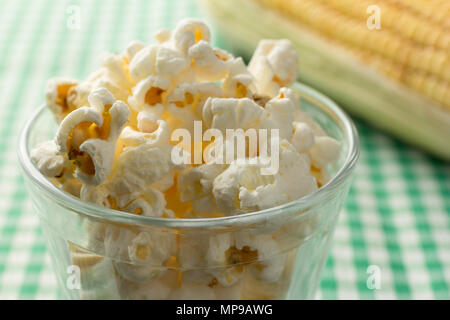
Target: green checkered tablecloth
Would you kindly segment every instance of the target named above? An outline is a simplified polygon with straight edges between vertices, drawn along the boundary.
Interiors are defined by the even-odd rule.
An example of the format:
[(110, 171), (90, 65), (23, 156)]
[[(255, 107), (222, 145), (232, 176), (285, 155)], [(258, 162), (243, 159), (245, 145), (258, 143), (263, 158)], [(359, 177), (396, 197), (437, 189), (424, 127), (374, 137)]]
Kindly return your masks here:
[[(32, 211), (17, 162), (16, 153), (18, 131), (29, 114), (42, 103), (47, 78), (59, 75), (83, 78), (98, 65), (98, 57), (103, 50), (119, 51), (131, 40), (136, 38), (150, 43), (154, 31), (162, 27), (172, 28), (180, 18), (188, 16), (202, 16), (193, 1), (129, 1), (82, 1), (24, 0), (12, 1), (0, 0), (0, 161), (0, 299), (52, 299), (57, 297), (56, 281), (36, 216)], [(450, 165), (431, 158), (357, 121), (361, 141), (361, 156), (355, 179), (336, 231), (334, 244), (321, 281), (318, 298), (335, 299), (450, 299)], [(367, 284), (372, 269), (379, 273), (382, 287), (370, 289)], [(78, 9), (81, 13), (80, 28), (76, 29), (71, 18)]]

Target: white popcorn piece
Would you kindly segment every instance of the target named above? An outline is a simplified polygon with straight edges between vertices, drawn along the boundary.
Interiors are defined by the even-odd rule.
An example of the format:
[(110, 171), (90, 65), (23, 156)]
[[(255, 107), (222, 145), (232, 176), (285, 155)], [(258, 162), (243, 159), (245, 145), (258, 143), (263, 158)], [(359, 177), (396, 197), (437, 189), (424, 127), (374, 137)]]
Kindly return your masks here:
[(72, 176), (72, 174), (66, 173), (68, 171), (64, 171), (63, 177), (61, 177), (61, 179), (57, 178), (58, 180), (59, 185), (61, 189), (76, 197), (80, 198), (80, 194), (82, 185), (82, 182)]
[(294, 120), (293, 115), (297, 108), (294, 101), (293, 101), (288, 97), (293, 95), (291, 89), (287, 88), (281, 88), (279, 94), (275, 97), (268, 101), (265, 105), (263, 115), (262, 113), (260, 123), (260, 128), (273, 129), (278, 129), (280, 138), (290, 140), (292, 135), (293, 129), (292, 121)]
[(165, 95), (170, 85), (170, 81), (161, 77), (155, 75), (151, 75), (138, 83), (133, 89), (132, 96), (129, 97), (128, 102), (131, 108), (132, 108), (136, 111), (145, 111), (159, 115), (161, 115), (164, 111)]
[(100, 89), (107, 89), (113, 96), (116, 100), (124, 101), (125, 102), (127, 101), (130, 94), (130, 93), (129, 89), (121, 87), (115, 83), (112, 79), (107, 76), (106, 71), (105, 74), (90, 84), (90, 90), (89, 94), (95, 90)]
[(245, 248), (249, 251), (256, 251), (257, 259), (251, 266), (249, 269), (258, 280), (266, 282), (275, 282), (279, 280), (284, 270), (286, 261), (285, 260), (285, 256), (280, 254), (281, 253), (281, 249), (276, 241), (269, 235), (262, 234), (254, 235), (246, 231), (244, 232), (239, 232), (235, 234), (235, 244), (237, 249), (242, 250)]
[(145, 44), (143, 42), (139, 41), (131, 41), (127, 46), (123, 54), (123, 55), (128, 63), (133, 59), (136, 54), (144, 48), (145, 48)]
[(74, 176), (78, 178), (84, 183), (96, 185), (104, 181), (111, 171), (114, 156), (116, 141), (124, 125), (128, 121), (129, 110), (127, 105), (120, 101), (116, 101), (112, 95), (105, 89), (97, 89), (90, 94), (89, 99), (92, 107), (83, 107), (75, 110), (65, 117), (60, 126), (57, 133), (56, 140), (60, 152), (68, 154), (69, 159), (75, 160), (77, 168)]
[(112, 80), (113, 83), (118, 87), (122, 89), (129, 90), (133, 87), (134, 81), (130, 78), (128, 70), (128, 65), (126, 59), (121, 55), (109, 53), (103, 54), (103, 65), (105, 69), (105, 77)]
[(211, 194), (214, 180), (220, 173), (222, 173), (226, 166), (225, 165), (211, 164), (203, 164), (196, 167), (192, 167), (188, 168), (184, 171), (178, 176), (178, 184), (180, 192), (180, 197), (181, 201), (190, 201), (198, 199)]
[(139, 264), (148, 264), (152, 266), (162, 266), (175, 252), (175, 238), (173, 234), (168, 232), (164, 232), (140, 232), (132, 241), (130, 246), (128, 248), (128, 252), (132, 262), (136, 262)]
[(36, 166), (39, 171), (44, 175), (48, 177), (56, 177), (62, 175), (64, 169), (68, 164), (68, 160), (63, 154), (59, 153), (58, 147), (55, 141), (51, 140), (39, 144), (31, 151), (30, 156), (31, 160)]
[(305, 112), (299, 109), (297, 109), (294, 114), (294, 121), (297, 122), (301, 122), (305, 123), (310, 127), (313, 132), (315, 137), (320, 136), (324, 136), (328, 135), (326, 133), (319, 124), (309, 115)]
[(133, 282), (147, 282), (154, 279), (167, 269), (165, 265), (166, 260), (174, 253), (175, 247), (175, 238), (173, 234), (166, 232), (148, 232), (142, 231), (137, 234), (132, 230), (110, 226), (106, 229), (104, 241), (105, 253), (110, 257), (115, 257), (114, 265), (121, 277)]
[(169, 144), (170, 133), (168, 125), (166, 121), (162, 120), (157, 120), (153, 122), (147, 121), (145, 125), (141, 117), (140, 121), (138, 122), (138, 126), (146, 130), (145, 132), (137, 131), (132, 128), (128, 126), (124, 128), (120, 136), (121, 141), (126, 147), (133, 146), (137, 146), (142, 144), (146, 144), (150, 146), (163, 146)]
[(129, 194), (117, 193), (123, 189), (119, 181), (111, 180), (96, 186), (82, 185), (80, 193), (80, 198), (85, 201), (114, 209), (123, 211), (142, 216), (161, 217), (166, 213), (166, 201), (163, 193), (160, 191), (149, 186), (145, 191), (139, 192), (133, 192)]
[(159, 191), (152, 188), (149, 188), (141, 195), (124, 206), (123, 209), (124, 211), (144, 216), (158, 217), (162, 217), (165, 208), (167, 204), (163, 193)]
[(220, 212), (229, 215), (234, 215), (256, 210), (280, 204), (286, 201), (287, 197), (281, 192), (275, 182), (275, 178), (270, 175), (261, 175), (260, 170), (261, 166), (257, 164), (244, 163), (234, 160), (225, 171), (215, 178), (213, 184), (213, 193)]
[(209, 42), (210, 40), (210, 32), (208, 27), (201, 20), (195, 19), (185, 19), (179, 22), (173, 33), (172, 39), (174, 46), (186, 57), (191, 46), (198, 42), (202, 40)]
[(294, 131), (291, 142), (298, 152), (302, 153), (306, 152), (312, 148), (315, 143), (315, 139), (314, 134), (311, 128), (307, 123), (303, 122), (293, 122)]
[(223, 97), (223, 92), (220, 86), (213, 82), (198, 82), (193, 85), (193, 89), (196, 94), (194, 99), (193, 110), (196, 115), (201, 118), (203, 113), (203, 109), (207, 99), (214, 97), (220, 98)]
[(120, 298), (117, 282), (115, 276), (115, 272), (112, 263), (109, 259), (105, 258), (103, 260), (89, 268), (82, 268), (80, 273), (81, 275), (81, 281), (80, 300), (116, 300)]
[(64, 78), (53, 78), (48, 81), (45, 94), (46, 100), (47, 105), (54, 115), (57, 121), (59, 122), (69, 113), (74, 110), (74, 106), (70, 102), (68, 99), (70, 89), (78, 85), (78, 81), (72, 79)]
[(226, 77), (230, 69), (233, 58), (233, 56), (227, 52), (216, 48), (212, 48), (208, 42), (202, 40), (191, 46), (188, 52), (188, 57), (192, 62), (199, 81), (219, 81)]
[(151, 45), (142, 49), (134, 55), (134, 56), (130, 61), (129, 68), (129, 72), (132, 79), (137, 83), (142, 80), (155, 73), (156, 65), (156, 58), (159, 47), (155, 45)]
[(146, 133), (151, 133), (156, 131), (161, 125), (161, 123), (157, 121), (161, 120), (160, 117), (155, 114), (146, 111), (142, 111), (138, 113), (137, 118), (137, 126), (139, 130), (140, 131)]
[(280, 181), (279, 185), (287, 196), (289, 201), (293, 201), (298, 199), (317, 190), (317, 184), (315, 179), (310, 172), (311, 161), (308, 155), (304, 154), (299, 154), (294, 147), (287, 140), (282, 140), (280, 143), (280, 165), (277, 177)]
[[(70, 89), (68, 97), (68, 102), (73, 105), (79, 107), (88, 105), (88, 97), (94, 90), (103, 88), (108, 90), (113, 96), (116, 100), (127, 101), (131, 88), (129, 87), (122, 87), (121, 84), (116, 82), (111, 76), (114, 72), (106, 67), (104, 66), (99, 70), (90, 75), (87, 80)], [(127, 71), (122, 70), (118, 72), (123, 73)], [(122, 66), (117, 66), (117, 68), (122, 68)], [(125, 74), (121, 76), (126, 77)]]
[(337, 160), (340, 152), (340, 143), (336, 140), (330, 137), (326, 136), (319, 136), (315, 138), (315, 145), (311, 148), (310, 152), (313, 165), (317, 168), (325, 168), (328, 164), (333, 162)]
[(174, 169), (179, 167), (174, 165), (171, 159), (171, 152), (172, 146), (168, 145), (165, 146), (155, 147), (149, 144), (143, 144), (133, 147), (126, 147), (114, 162), (114, 168), (109, 180), (114, 182), (112, 186), (112, 194), (120, 205), (129, 200), (131, 195), (139, 195), (152, 184), (161, 180)]
[(158, 75), (165, 76), (169, 78), (173, 78), (174, 77), (184, 70), (189, 67), (189, 63), (187, 59), (178, 51), (167, 47), (161, 46), (157, 52), (155, 64), (156, 72)]
[(182, 82), (176, 86), (167, 98), (166, 107), (169, 114), (166, 119), (169, 123), (172, 130), (181, 127), (190, 131), (192, 136), (194, 133), (194, 121), (200, 121), (202, 118), (202, 113), (203, 107), (207, 99), (211, 97), (222, 97), (222, 90), (217, 84), (210, 82), (197, 83), (189, 82)]
[(257, 80), (256, 82), (257, 92), (261, 94), (272, 96), (276, 95), (280, 87), (288, 87), (295, 81), (297, 69), (297, 54), (292, 44), (289, 40), (283, 39), (281, 40), (261, 40), (258, 45), (249, 64), (248, 68), (249, 70)]
[(204, 216), (214, 216), (218, 211), (214, 198), (212, 194), (213, 181), (215, 177), (225, 170), (226, 165), (212, 164), (202, 164), (202, 165), (185, 169), (178, 177), (177, 183), (180, 200), (183, 202), (191, 201), (194, 214), (200, 214)]
[(222, 83), (222, 87), (225, 94), (230, 97), (242, 98), (247, 97), (251, 97), (255, 89), (254, 83), (254, 79), (252, 75), (247, 69), (241, 57), (233, 59), (230, 63), (230, 68), (228, 74)]
[(299, 198), (316, 190), (317, 186), (315, 178), (310, 173), (310, 161), (308, 155), (304, 154), (299, 154), (291, 144), (285, 140), (280, 141), (280, 154), (279, 168), (277, 173), (273, 175), (261, 175), (260, 170), (262, 163), (258, 162), (252, 164), (248, 162), (244, 163), (235, 159), (225, 171), (215, 178), (213, 185), (213, 193), (220, 212), (229, 215), (234, 215), (242, 213), (260, 210), (276, 206)]
[(82, 82), (77, 85), (70, 88), (68, 92), (67, 101), (70, 106), (72, 106), (72, 109), (76, 109), (76, 108), (89, 105), (88, 98), (89, 95), (94, 88), (96, 83), (85, 81), (86, 82)]
[(172, 116), (185, 122), (192, 122), (199, 119), (194, 112), (194, 110), (196, 103), (198, 91), (195, 83), (181, 83), (171, 92), (167, 98), (167, 110), (170, 114)]
[(79, 281), (81, 286), (80, 290), (78, 291), (81, 299), (119, 299), (120, 297), (118, 285), (115, 275), (115, 271), (110, 259), (89, 252), (73, 244), (69, 243), (68, 246), (72, 265), (79, 267), (80, 271), (80, 277)]
[(84, 201), (99, 205), (101, 206), (110, 207), (108, 199), (109, 195), (110, 197), (110, 193), (109, 184), (103, 183), (96, 186), (85, 184), (82, 185), (80, 193), (80, 200)]
[[(239, 254), (232, 248), (235, 248), (235, 243), (233, 235), (230, 233), (220, 233), (210, 237), (208, 250), (206, 254), (206, 261), (210, 267), (206, 271), (215, 277), (215, 278), (222, 286), (227, 287), (234, 285), (242, 278), (245, 270), (240, 264), (242, 263), (241, 258), (245, 259), (248, 257), (238, 257)], [(244, 262), (250, 262), (249, 260)]]
[(234, 99), (236, 98), (209, 98), (206, 102), (203, 108), (203, 120), (209, 128), (216, 128), (225, 133), (227, 129), (235, 129), (240, 128), (245, 129), (257, 127), (260, 117), (263, 113), (264, 109), (252, 100), (248, 98)]

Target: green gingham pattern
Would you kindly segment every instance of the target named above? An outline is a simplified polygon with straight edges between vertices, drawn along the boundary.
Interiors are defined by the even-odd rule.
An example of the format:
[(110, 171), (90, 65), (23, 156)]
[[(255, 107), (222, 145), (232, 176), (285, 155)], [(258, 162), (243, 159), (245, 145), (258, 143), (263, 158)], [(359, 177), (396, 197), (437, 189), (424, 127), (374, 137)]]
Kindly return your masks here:
[[(82, 79), (98, 65), (100, 53), (105, 50), (119, 51), (131, 40), (139, 39), (147, 43), (151, 41), (153, 32), (163, 27), (171, 28), (183, 17), (203, 16), (193, 1), (145, 1), (106, 1), (0, 0), (0, 153), (0, 299), (57, 299), (56, 282), (36, 215), (32, 212), (18, 165), (15, 151), (19, 130), (30, 113), (42, 103), (46, 79), (60, 75)], [(361, 156), (353, 184), (335, 234), (335, 241), (324, 271), (317, 298), (335, 299), (450, 299), (450, 164), (438, 161), (357, 121), (361, 141)], [(380, 269), (381, 289), (368, 289), (368, 268), (371, 264)], [(72, 6), (81, 9), (81, 29), (70, 29), (67, 25)]]

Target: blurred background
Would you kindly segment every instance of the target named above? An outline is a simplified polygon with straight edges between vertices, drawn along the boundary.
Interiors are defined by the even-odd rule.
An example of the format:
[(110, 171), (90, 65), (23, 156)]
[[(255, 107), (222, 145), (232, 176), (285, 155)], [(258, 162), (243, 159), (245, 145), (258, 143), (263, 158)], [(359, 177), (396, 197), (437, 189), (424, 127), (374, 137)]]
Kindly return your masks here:
[(122, 51), (128, 42), (135, 39), (151, 43), (154, 32), (162, 28), (173, 28), (180, 19), (186, 17), (202, 17), (211, 27), (214, 44), (248, 59), (260, 38), (288, 38), (292, 40), (300, 56), (299, 79), (336, 100), (355, 120), (361, 139), (361, 156), (352, 187), (336, 231), (334, 244), (326, 265), (317, 298), (333, 299), (450, 299), (450, 2), (446, 0), (386, 0), (380, 1), (318, 0), (132, 0), (62, 0), (0, 1), (0, 150), (0, 299), (57, 299), (56, 283), (40, 229), (24, 187), (15, 152), (19, 130), (32, 112), (44, 102), (44, 92), (47, 79), (56, 75), (82, 79), (98, 66), (102, 51)]

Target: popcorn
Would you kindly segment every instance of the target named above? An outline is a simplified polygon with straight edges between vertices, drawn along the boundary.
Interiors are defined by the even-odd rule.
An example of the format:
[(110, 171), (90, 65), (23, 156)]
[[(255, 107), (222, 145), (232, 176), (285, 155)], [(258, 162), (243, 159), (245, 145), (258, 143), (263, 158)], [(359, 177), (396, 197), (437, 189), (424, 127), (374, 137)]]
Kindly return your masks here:
[(126, 58), (126, 61), (129, 65), (129, 62), (133, 59), (136, 54), (144, 48), (145, 48), (145, 44), (140, 41), (133, 41), (129, 43), (123, 54), (124, 58)]
[(137, 195), (148, 188), (151, 184), (159, 181), (165, 177), (172, 170), (180, 167), (173, 164), (171, 160), (171, 146), (156, 147), (149, 144), (142, 144), (137, 146), (125, 148), (121, 154), (117, 158), (115, 162), (114, 169), (109, 180), (114, 182), (112, 185), (112, 194), (116, 199), (119, 207), (128, 202), (131, 195)]
[[(161, 233), (163, 234), (156, 233), (140, 232), (132, 241), (130, 246), (128, 248), (128, 252), (132, 262), (137, 262), (138, 264), (147, 263), (154, 265), (163, 265), (166, 260), (173, 254), (175, 253), (175, 238), (170, 233)], [(153, 268), (147, 268), (151, 270)], [(156, 271), (159, 273), (160, 270)]]
[(295, 112), (296, 108), (294, 101), (289, 98), (292, 94), (292, 90), (287, 88), (281, 88), (278, 95), (270, 100), (265, 104), (264, 110), (264, 114), (261, 116), (260, 125), (261, 128), (272, 129), (279, 129), (279, 135), (281, 139), (290, 139), (292, 135), (293, 127), (293, 113)]
[(170, 81), (161, 77), (155, 75), (151, 75), (138, 83), (133, 89), (132, 96), (129, 97), (128, 102), (132, 108), (136, 111), (142, 111), (142, 110), (160, 115), (164, 112), (164, 103), (166, 91), (168, 90), (170, 85)]
[(206, 260), (210, 268), (206, 271), (215, 277), (215, 278), (222, 286), (227, 287), (234, 285), (243, 277), (244, 269), (239, 264), (243, 262), (250, 262), (251, 258), (247, 260), (247, 256), (241, 260), (241, 257), (237, 257), (235, 250), (234, 252), (235, 244), (232, 234), (228, 233), (220, 233), (210, 237), (209, 246), (206, 256)]
[[(230, 215), (235, 215), (251, 211), (258, 208), (263, 209), (271, 205), (278, 205), (287, 200), (287, 197), (277, 190), (275, 184), (275, 180), (273, 176), (265, 175), (260, 175), (260, 166), (256, 164), (242, 163), (235, 159), (226, 170), (214, 179), (213, 186), (213, 193), (220, 212)], [(257, 200), (249, 202), (248, 198), (256, 198)]]
[(130, 61), (129, 70), (131, 78), (137, 83), (142, 80), (153, 74), (156, 68), (155, 65), (156, 61), (156, 57), (158, 49), (158, 46), (152, 45), (144, 48), (137, 52)]
[(197, 167), (193, 167), (189, 168), (182, 172), (178, 178), (178, 184), (180, 187), (180, 197), (181, 201), (190, 201), (198, 199), (202, 197), (211, 193), (213, 185), (213, 180), (225, 169), (225, 165), (208, 164), (204, 164)]
[[(93, 82), (86, 81), (78, 84), (70, 88), (68, 92), (67, 100), (68, 104), (72, 106), (72, 111), (80, 107), (89, 105), (88, 96), (101, 81)], [(113, 88), (117, 92), (121, 90), (113, 86), (109, 85), (106, 87)], [(122, 94), (116, 94), (119, 96)]]
[(170, 114), (172, 116), (179, 119), (183, 119), (187, 122), (189, 121), (191, 122), (198, 119), (194, 113), (194, 107), (196, 102), (198, 91), (195, 83), (181, 83), (173, 90), (167, 98), (167, 110)]
[(163, 75), (167, 77), (174, 77), (189, 66), (188, 60), (178, 51), (167, 47), (161, 46), (157, 52), (155, 64), (156, 69), (156, 73)]
[[(117, 87), (122, 88), (128, 91), (134, 84), (128, 73), (128, 65), (126, 59), (123, 58), (123, 56), (114, 54), (106, 53), (103, 57), (103, 64), (105, 68), (105, 77), (112, 80), (112, 81)], [(118, 99), (118, 97), (115, 98)]]
[(30, 155), (31, 159), (36, 166), (39, 171), (44, 175), (48, 177), (54, 177), (59, 176), (63, 173), (63, 169), (67, 166), (67, 158), (63, 155), (58, 152), (58, 147), (54, 141), (46, 141), (38, 145), (32, 150)]
[(226, 129), (235, 129), (239, 128), (246, 129), (255, 127), (258, 122), (261, 115), (264, 111), (264, 109), (249, 98), (243, 98), (239, 99), (231, 98), (209, 98), (206, 102), (203, 109), (203, 119), (208, 127), (218, 129), (225, 133)]
[(139, 232), (137, 235), (134, 231), (121, 229), (114, 226), (109, 226), (105, 233), (104, 243), (106, 255), (119, 258), (113, 263), (121, 277), (133, 282), (147, 282), (154, 279), (167, 269), (165, 262), (174, 252), (175, 239), (173, 234), (165, 232), (157, 233)]
[(290, 41), (284, 39), (282, 40), (261, 40), (258, 45), (249, 64), (248, 68), (249, 70), (257, 80), (256, 82), (257, 92), (261, 94), (266, 94), (273, 97), (281, 87), (287, 87), (294, 82), (296, 78), (297, 62), (297, 54)]
[[(30, 154), (37, 168), (57, 186), (87, 202), (107, 208), (145, 217), (178, 219), (222, 217), (243, 214), (274, 207), (300, 198), (315, 191), (330, 179), (330, 169), (339, 156), (340, 148), (339, 142), (328, 136), (316, 121), (299, 109), (299, 99), (288, 86), (296, 79), (297, 57), (289, 40), (261, 40), (248, 68), (242, 59), (211, 45), (209, 28), (198, 19), (184, 19), (174, 31), (162, 30), (155, 34), (156, 43), (151, 46), (134, 40), (119, 54), (108, 53), (104, 55), (101, 67), (84, 81), (56, 78), (47, 85), (46, 100), (59, 125), (55, 139), (38, 145)], [(104, 258), (70, 247), (72, 260), (83, 261), (84, 280), (81, 298), (186, 299), (228, 299), (283, 298), (288, 289), (296, 254), (296, 248), (286, 253), (287, 246), (312, 234), (318, 221), (303, 219), (286, 225), (283, 221), (268, 221), (260, 228), (243, 229), (239, 226), (215, 230), (164, 230), (118, 224), (86, 226), (89, 250), (103, 252)], [(194, 147), (200, 146), (202, 158), (194, 163), (179, 164), (172, 156), (181, 151), (171, 137), (175, 129), (184, 129), (194, 137)], [(246, 136), (245, 153), (228, 160), (228, 150), (234, 149), (236, 138), (228, 139), (228, 129), (237, 129)], [(199, 138), (194, 121), (201, 121), (202, 127), (213, 130)], [(277, 159), (274, 171), (263, 171)], [(186, 147), (188, 156), (194, 151)], [(251, 136), (256, 131), (256, 142)]]
[(75, 80), (64, 78), (55, 78), (48, 81), (46, 91), (46, 103), (47, 105), (54, 115), (57, 121), (59, 122), (70, 112), (75, 109), (74, 105), (68, 100), (69, 92), (70, 89), (79, 83)]
[(209, 82), (200, 83), (186, 82), (182, 82), (173, 89), (167, 98), (166, 103), (166, 108), (169, 116), (167, 120), (170, 122), (170, 127), (173, 128), (182, 127), (188, 130), (193, 134), (194, 122), (196, 120), (201, 120), (203, 107), (207, 99), (212, 96), (222, 96), (222, 91), (215, 83)]
[(88, 184), (99, 184), (108, 176), (112, 168), (116, 141), (124, 124), (126, 123), (129, 113), (128, 107), (122, 101), (115, 101), (111, 94), (105, 89), (97, 89), (88, 97), (92, 107), (82, 107), (73, 111), (62, 121), (57, 133), (56, 140), (60, 152), (67, 154), (69, 159), (75, 161), (76, 167), (75, 177)]
[(281, 251), (276, 241), (269, 235), (260, 234), (258, 235), (253, 235), (247, 232), (241, 232), (236, 234), (235, 244), (236, 242), (236, 249), (241, 250), (246, 250), (251, 253), (256, 254), (258, 263), (252, 264), (250, 270), (256, 278), (264, 282), (275, 282), (279, 280), (285, 268), (285, 262), (284, 255), (280, 255)]
[(215, 178), (213, 185), (213, 193), (220, 211), (228, 215), (234, 215), (273, 207), (289, 201), (295, 200), (307, 194), (316, 190), (317, 186), (314, 177), (309, 174), (310, 170), (310, 161), (308, 156), (303, 154), (299, 154), (288, 141), (282, 140), (280, 144), (280, 156), (279, 171), (274, 175), (260, 175), (261, 164), (257, 162), (253, 164), (235, 160), (230, 165), (225, 171)]
[(173, 38), (174, 46), (186, 57), (191, 46), (198, 42), (202, 40), (209, 42), (210, 40), (210, 32), (208, 27), (201, 20), (195, 19), (185, 19), (180, 21), (177, 26), (173, 33), (172, 40)]
[(340, 149), (340, 143), (336, 140), (330, 137), (326, 136), (319, 136), (315, 138), (315, 143), (310, 152), (312, 160), (313, 165), (319, 168), (323, 168), (330, 163), (336, 161), (339, 155)]
[(141, 111), (138, 116), (138, 127), (141, 131), (137, 131), (130, 127), (129, 126), (125, 127), (120, 136), (121, 142), (127, 146), (136, 146), (140, 145), (145, 144), (153, 146), (163, 146), (169, 144), (169, 136), (170, 134), (168, 125), (166, 121), (160, 119), (153, 114), (149, 113), (145, 111)]
[(300, 153), (306, 152), (313, 147), (315, 143), (314, 134), (311, 128), (307, 123), (301, 122), (293, 122), (294, 133), (293, 134), (291, 143), (296, 149)]
[(251, 97), (253, 93), (251, 92), (255, 91), (253, 82), (253, 78), (252, 74), (248, 71), (242, 59), (243, 58), (236, 58), (230, 62), (230, 68), (229, 72), (227, 76), (224, 80), (222, 86), (224, 92), (227, 96), (231, 97), (242, 98), (247, 97)]
[(71, 244), (69, 246), (70, 252), (70, 256), (72, 264), (80, 268), (80, 280), (81, 288), (79, 291), (81, 299), (120, 299), (117, 281), (116, 281), (114, 268), (111, 261), (109, 259), (99, 256), (93, 254)]
[(233, 56), (227, 52), (216, 48), (212, 48), (210, 44), (203, 40), (201, 40), (189, 48), (188, 56), (191, 60), (197, 74), (198, 79), (201, 81), (218, 81), (226, 77), (231, 67)]
[(166, 201), (163, 193), (159, 191), (152, 188), (149, 188), (147, 191), (135, 199), (131, 201), (123, 207), (124, 211), (145, 216), (158, 217), (162, 217), (166, 206)]

